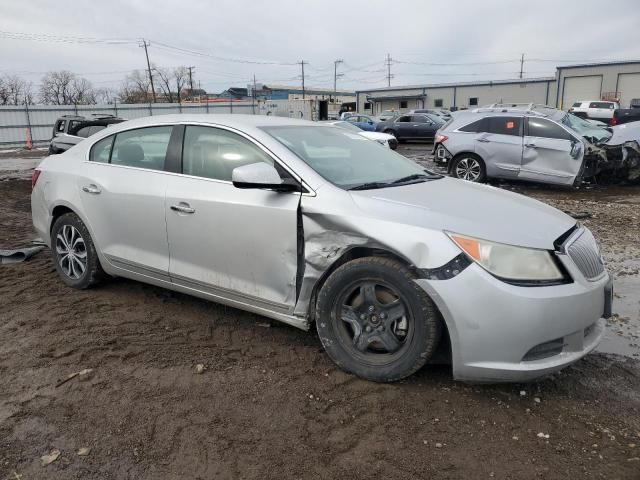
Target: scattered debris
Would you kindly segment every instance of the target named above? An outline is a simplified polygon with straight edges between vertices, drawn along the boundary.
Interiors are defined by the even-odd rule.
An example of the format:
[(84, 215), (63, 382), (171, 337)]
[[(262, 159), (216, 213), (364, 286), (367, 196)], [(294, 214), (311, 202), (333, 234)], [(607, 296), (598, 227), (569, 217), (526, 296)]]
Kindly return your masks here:
[(581, 212), (576, 212), (566, 211), (565, 209), (564, 213), (565, 213), (576, 219), (582, 219), (591, 218), (592, 214), (588, 212), (585, 211)]
[(34, 246), (25, 248), (9, 250), (4, 249), (0, 249), (0, 264), (12, 264), (22, 262), (27, 260), (44, 248), (41, 246)]
[(265, 322), (259, 322), (255, 324), (257, 325), (255, 326), (266, 328), (271, 328), (271, 323)]
[(76, 452), (78, 456), (87, 456), (90, 454), (91, 450), (92, 449), (87, 447), (83, 447), (79, 449)]
[(546, 434), (542, 432), (541, 432), (537, 434), (537, 437), (542, 438), (549, 439), (550, 437), (550, 435), (548, 434)]
[(534, 402), (537, 403), (541, 403), (541, 399), (538, 397), (534, 397)]
[(437, 448), (442, 448), (443, 444), (442, 446), (442, 443), (436, 443), (435, 446)]
[(195, 373), (197, 374), (201, 374), (204, 372), (205, 368), (204, 364), (197, 364), (195, 368)]
[(525, 390), (521, 390), (520, 392), (520, 396), (523, 397), (527, 395), (527, 392)]
[(56, 449), (54, 449), (49, 454), (41, 456), (40, 458), (41, 464), (42, 466), (46, 466), (58, 459), (61, 454), (60, 450)]
[(64, 379), (58, 382), (55, 386), (56, 388), (59, 387), (64, 384), (76, 377), (80, 376), (84, 376), (94, 371), (90, 368), (88, 369), (84, 369), (78, 372), (73, 373), (69, 375)]

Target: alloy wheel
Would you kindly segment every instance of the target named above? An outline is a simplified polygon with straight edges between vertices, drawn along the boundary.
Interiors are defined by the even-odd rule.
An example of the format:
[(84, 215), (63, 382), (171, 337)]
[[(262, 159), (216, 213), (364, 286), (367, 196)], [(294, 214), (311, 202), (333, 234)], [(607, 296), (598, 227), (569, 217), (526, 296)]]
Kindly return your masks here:
[(482, 169), (480, 163), (476, 158), (463, 158), (456, 163), (455, 169), (456, 177), (462, 179), (474, 182), (478, 181), (480, 177)]
[(85, 242), (80, 233), (73, 225), (65, 224), (56, 236), (56, 249), (57, 259), (62, 271), (70, 278), (75, 280), (81, 278), (84, 274), (87, 268), (87, 254)]

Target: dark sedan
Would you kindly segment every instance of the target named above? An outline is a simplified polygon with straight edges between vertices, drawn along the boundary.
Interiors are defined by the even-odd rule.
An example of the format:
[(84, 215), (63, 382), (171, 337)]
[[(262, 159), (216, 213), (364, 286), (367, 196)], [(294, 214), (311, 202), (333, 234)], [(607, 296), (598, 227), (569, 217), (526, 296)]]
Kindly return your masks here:
[(391, 120), (378, 123), (376, 126), (376, 131), (387, 133), (395, 136), (400, 141), (412, 140), (433, 141), (437, 130), (445, 123), (441, 118), (435, 115), (423, 113), (416, 113), (414, 114), (407, 114), (398, 116)]

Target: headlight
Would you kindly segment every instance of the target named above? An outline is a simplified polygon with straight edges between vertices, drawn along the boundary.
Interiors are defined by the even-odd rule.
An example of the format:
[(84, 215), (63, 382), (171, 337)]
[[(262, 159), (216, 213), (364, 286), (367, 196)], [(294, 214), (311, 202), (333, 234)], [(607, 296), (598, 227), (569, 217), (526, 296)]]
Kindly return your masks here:
[(518, 247), (474, 238), (453, 233), (446, 232), (453, 242), (460, 248), (474, 261), (490, 273), (506, 281), (521, 282), (533, 282), (554, 283), (563, 281), (565, 277), (552, 256), (547, 250)]

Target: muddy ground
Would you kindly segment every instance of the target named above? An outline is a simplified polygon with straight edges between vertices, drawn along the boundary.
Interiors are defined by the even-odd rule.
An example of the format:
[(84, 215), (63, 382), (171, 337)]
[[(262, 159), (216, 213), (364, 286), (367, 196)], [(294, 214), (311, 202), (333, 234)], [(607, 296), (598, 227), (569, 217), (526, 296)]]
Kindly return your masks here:
[[(637, 359), (640, 312), (639, 264), (640, 188), (591, 188), (579, 192), (510, 184), (500, 186), (517, 190), (568, 211), (588, 215), (583, 221), (602, 243), (604, 255), (616, 279), (615, 316), (602, 350), (624, 354), (595, 353), (562, 372), (535, 384), (484, 386), (455, 383), (447, 366), (428, 366), (402, 383), (383, 385), (362, 381), (337, 369), (323, 352), (316, 336), (250, 314), (127, 280), (114, 279), (91, 291), (74, 291), (58, 281), (50, 256), (45, 250), (26, 263), (0, 266), (0, 479), (96, 479), (431, 478), (573, 479), (582, 478), (640, 479), (640, 363)], [(30, 216), (28, 173), (4, 170), (0, 159), (0, 248), (26, 246), (33, 239)], [(402, 151), (418, 160), (425, 160), (425, 147), (409, 146)], [(48, 466), (41, 466), (41, 457), (59, 449), (61, 455)], [(93, 370), (56, 387), (68, 375), (85, 369)], [(80, 448), (90, 448), (88, 456), (76, 455)], [(196, 374), (196, 364), (204, 364), (204, 373)]]

